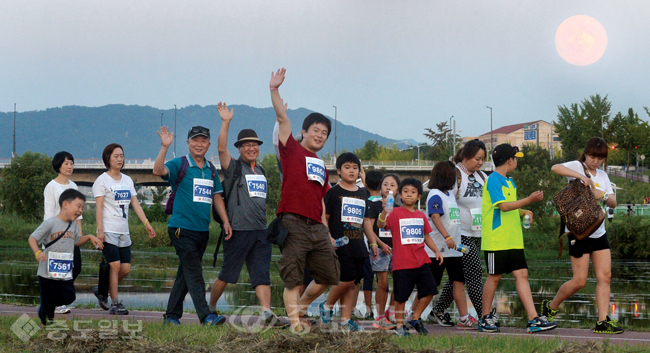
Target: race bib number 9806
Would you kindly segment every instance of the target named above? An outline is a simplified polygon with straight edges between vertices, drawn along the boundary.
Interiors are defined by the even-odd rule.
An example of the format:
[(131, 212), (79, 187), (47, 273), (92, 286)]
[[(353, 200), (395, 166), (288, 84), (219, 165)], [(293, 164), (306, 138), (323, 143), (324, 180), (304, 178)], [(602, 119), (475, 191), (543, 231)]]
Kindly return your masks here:
[(362, 224), (364, 216), (365, 210), (365, 201), (360, 199), (349, 197), (343, 197), (342, 200), (341, 217), (341, 221), (348, 223)]
[(250, 198), (255, 197), (266, 198), (267, 190), (267, 182), (266, 178), (262, 175), (246, 175), (246, 180)]
[(63, 279), (72, 279), (72, 271), (74, 254), (69, 253), (48, 252), (48, 274), (50, 278)]
[(306, 168), (307, 178), (310, 180), (319, 182), (322, 185), (324, 185), (326, 176), (326, 170), (324, 161), (318, 158), (306, 157)]
[(194, 178), (193, 189), (193, 202), (199, 202), (211, 204), (212, 202), (213, 191), (214, 181), (207, 179)]
[(400, 231), (401, 243), (405, 245), (410, 244), (418, 244), (423, 243), (424, 239), (424, 220), (421, 218), (409, 218), (407, 219), (400, 219)]

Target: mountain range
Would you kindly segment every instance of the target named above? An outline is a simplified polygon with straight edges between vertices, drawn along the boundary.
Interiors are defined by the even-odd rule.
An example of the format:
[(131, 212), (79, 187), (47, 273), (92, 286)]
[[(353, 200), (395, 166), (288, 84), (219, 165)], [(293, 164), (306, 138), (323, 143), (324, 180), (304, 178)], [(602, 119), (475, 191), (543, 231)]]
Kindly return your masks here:
[[(161, 124), (161, 113), (163, 122), (173, 132), (175, 119), (178, 136), (176, 143), (176, 155), (186, 154), (188, 150), (186, 145), (187, 133), (192, 126), (201, 125), (210, 129), (213, 143), (207, 155), (217, 155), (216, 142), (221, 124), (216, 105), (202, 106), (196, 105), (180, 108), (176, 111), (176, 120), (174, 109), (163, 110), (148, 106), (114, 104), (100, 107), (68, 106), (37, 111), (17, 112), (16, 117), (16, 149), (18, 154), (30, 151), (43, 153), (51, 156), (62, 149), (70, 152), (77, 158), (101, 158), (103, 148), (110, 143), (119, 143), (124, 147), (126, 159), (138, 159), (155, 158), (160, 148), (160, 141), (156, 132)], [(272, 108), (257, 108), (244, 105), (233, 105), (234, 115), (230, 128), (228, 147), (235, 156), (237, 151), (233, 145), (240, 130), (246, 128), (253, 128), (264, 143), (260, 148), (260, 154), (274, 153), (272, 142), (272, 133), (275, 120), (275, 114)], [(397, 147), (403, 148), (410, 144), (418, 144), (415, 140), (400, 141), (369, 132), (354, 126), (338, 122), (336, 130), (338, 152), (344, 149), (350, 151), (363, 146), (367, 140), (376, 140), (381, 145), (396, 143)], [(0, 158), (11, 158), (13, 135), (13, 112), (0, 113)], [(301, 130), (302, 120), (313, 111), (303, 108), (288, 111), (295, 137)], [(320, 154), (334, 153), (334, 130)], [(167, 158), (171, 158), (174, 145), (172, 144)], [(334, 119), (328, 117), (332, 122), (332, 131), (334, 128)], [(422, 136), (419, 130), (414, 136)], [(386, 132), (390, 133), (390, 127), (386, 127)]]

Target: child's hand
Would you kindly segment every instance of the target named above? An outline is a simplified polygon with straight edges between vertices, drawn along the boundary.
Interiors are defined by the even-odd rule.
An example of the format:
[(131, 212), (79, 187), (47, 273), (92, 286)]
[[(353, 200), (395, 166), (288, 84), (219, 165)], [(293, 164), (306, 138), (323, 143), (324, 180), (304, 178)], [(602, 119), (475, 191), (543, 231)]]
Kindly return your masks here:
[(456, 249), (457, 246), (453, 239), (450, 237), (448, 237), (445, 241), (445, 243), (449, 249)]
[(372, 253), (372, 259), (375, 260), (377, 259), (379, 255), (379, 251), (378, 246), (374, 245), (372, 245), (371, 244), (370, 249)]
[(435, 254), (436, 255), (436, 259), (439, 263), (439, 265), (442, 265), (444, 260), (444, 259), (441, 253), (439, 252), (441, 251), (436, 251)]
[(392, 250), (390, 246), (387, 245), (386, 244), (382, 250), (386, 255), (388, 255), (392, 254)]
[(95, 247), (95, 248), (99, 249), (103, 249), (103, 242), (96, 237), (91, 235), (89, 235), (90, 239), (92, 243)]
[(539, 191), (539, 190), (530, 194), (529, 199), (530, 197), (531, 202), (538, 202), (542, 201), (544, 196), (542, 191)]

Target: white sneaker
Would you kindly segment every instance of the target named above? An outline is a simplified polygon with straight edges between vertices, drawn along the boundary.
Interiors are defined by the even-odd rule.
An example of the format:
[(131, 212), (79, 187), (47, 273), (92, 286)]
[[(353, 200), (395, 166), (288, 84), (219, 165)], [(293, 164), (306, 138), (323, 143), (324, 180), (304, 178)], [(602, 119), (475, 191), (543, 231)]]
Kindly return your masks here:
[(58, 314), (68, 314), (72, 311), (65, 305), (63, 305), (55, 308), (55, 313)]
[(459, 321), (457, 325), (457, 329), (461, 330), (468, 329), (472, 329), (477, 326), (476, 325), (478, 322), (478, 320), (470, 315), (465, 320), (459, 319)]
[(360, 320), (364, 319), (364, 315), (361, 313), (359, 309), (355, 308), (352, 312), (352, 318), (355, 319)]

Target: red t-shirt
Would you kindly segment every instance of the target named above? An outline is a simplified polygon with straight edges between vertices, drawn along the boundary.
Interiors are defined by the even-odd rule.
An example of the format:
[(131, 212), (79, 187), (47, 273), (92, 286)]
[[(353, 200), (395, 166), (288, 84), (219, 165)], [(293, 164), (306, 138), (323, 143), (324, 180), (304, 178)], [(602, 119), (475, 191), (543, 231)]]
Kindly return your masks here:
[(424, 248), (424, 235), (432, 232), (432, 229), (424, 213), (418, 210), (412, 212), (402, 207), (397, 207), (387, 217), (385, 229), (391, 230), (393, 242), (393, 270), (412, 269), (419, 268), (426, 264), (432, 263)]
[(280, 141), (279, 146), (283, 180), (282, 187), (281, 198), (277, 213), (289, 212), (301, 215), (322, 223), (322, 201), (330, 187), (329, 183), (328, 172), (323, 161), (314, 153), (307, 150), (290, 135), (285, 146)]

